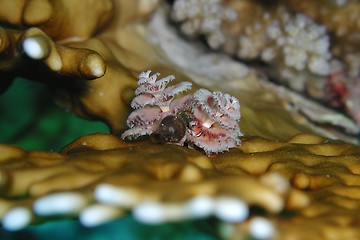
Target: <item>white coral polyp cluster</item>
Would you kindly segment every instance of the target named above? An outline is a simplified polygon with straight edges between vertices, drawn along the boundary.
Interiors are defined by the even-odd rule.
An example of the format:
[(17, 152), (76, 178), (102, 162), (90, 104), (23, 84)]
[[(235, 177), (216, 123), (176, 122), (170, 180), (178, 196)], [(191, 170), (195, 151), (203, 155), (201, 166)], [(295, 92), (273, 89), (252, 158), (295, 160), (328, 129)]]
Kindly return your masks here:
[[(191, 148), (195, 146), (201, 148), (207, 154), (224, 152), (242, 143), (238, 137), (242, 136), (238, 123), (240, 120), (240, 103), (235, 97), (219, 92), (211, 92), (205, 89), (200, 89), (194, 93), (175, 99), (175, 95), (188, 90), (192, 87), (190, 82), (184, 82), (171, 86), (166, 85), (175, 78), (173, 75), (157, 80), (157, 77), (161, 74), (157, 73), (150, 76), (151, 70), (140, 73), (138, 83), (139, 87), (135, 91), (136, 96), (132, 101), (131, 106), (134, 110), (129, 116), (127, 120), (128, 129), (122, 134), (122, 138), (132, 140), (144, 135), (167, 135), (163, 138), (170, 142), (181, 145), (186, 145)], [(169, 137), (171, 133), (178, 135)]]
[(284, 61), (286, 65), (300, 71), (307, 69), (314, 74), (325, 76), (329, 74), (330, 69), (329, 62), (331, 55), (329, 50), (330, 42), (329, 36), (326, 33), (326, 27), (317, 24), (307, 16), (300, 14), (298, 14), (290, 18), (288, 14), (284, 13), (282, 17), (281, 22), (275, 21), (270, 25), (267, 32), (270, 39), (276, 42), (276, 45), (281, 48), (284, 56)]
[(191, 36), (202, 34), (206, 36), (208, 44), (215, 49), (221, 46), (225, 42), (225, 38), (223, 33), (221, 29), (223, 21), (234, 21), (237, 17), (237, 13), (233, 9), (224, 7), (222, 5), (222, 0), (175, 0), (172, 11), (172, 19), (177, 22), (182, 22), (181, 28), (184, 33)]
[(279, 65), (283, 65), (298, 72), (306, 70), (313, 74), (321, 76), (327, 76), (330, 71), (330, 61), (331, 57), (330, 48), (330, 38), (324, 26), (317, 24), (310, 18), (302, 14), (297, 14), (293, 16), (283, 9), (279, 9), (278, 11), (272, 14), (268, 13), (264, 13), (263, 18), (247, 26), (244, 31), (239, 37), (238, 42), (238, 47), (237, 56), (243, 59), (251, 59), (260, 58), (264, 61), (270, 63), (276, 63)]

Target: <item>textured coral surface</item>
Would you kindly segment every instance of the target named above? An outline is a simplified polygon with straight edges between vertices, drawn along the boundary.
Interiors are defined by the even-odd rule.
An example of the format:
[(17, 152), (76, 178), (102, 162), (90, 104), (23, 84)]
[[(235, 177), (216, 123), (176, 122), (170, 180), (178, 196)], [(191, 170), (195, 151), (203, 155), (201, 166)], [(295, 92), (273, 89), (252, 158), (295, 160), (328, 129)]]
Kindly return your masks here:
[[(175, 0), (172, 6), (171, 16), (174, 22), (178, 24), (181, 31), (190, 37), (199, 36), (205, 38), (209, 47), (236, 57), (241, 61), (247, 61), (249, 65), (257, 68), (269, 78), (316, 101), (321, 101), (329, 107), (333, 107), (346, 112), (359, 126), (358, 108), (359, 98), (355, 96), (358, 91), (359, 73), (359, 19), (359, 2), (350, 0), (299, 1), (295, 0), (274, 1), (270, 3), (266, 1), (234, 0), (227, 0), (207, 1), (197, 0), (191, 1)], [(343, 75), (341, 79), (329, 81), (335, 75)], [(339, 95), (336, 101), (336, 106), (332, 103), (334, 94)], [(340, 84), (346, 91), (333, 86)]]
[[(59, 153), (32, 151), (26, 152), (21, 149), (1, 144), (1, 184), (2, 188), (1, 217), (4, 226), (11, 228), (10, 218), (22, 211), (30, 216), (22, 227), (47, 217), (69, 215), (78, 216), (84, 225), (99, 224), (120, 216), (129, 211), (141, 221), (148, 222), (178, 221), (184, 218), (196, 218), (200, 216), (197, 208), (189, 208), (192, 199), (205, 196), (217, 202), (217, 210), (203, 212), (204, 216), (213, 214), (231, 226), (238, 235), (250, 234), (247, 224), (260, 213), (249, 209), (249, 215), (245, 214), (242, 219), (235, 219), (236, 224), (231, 223), (235, 220), (221, 212), (227, 208), (219, 203), (225, 198), (243, 202), (247, 206), (258, 206), (266, 211), (259, 215), (269, 220), (275, 226), (277, 239), (341, 239), (344, 235), (353, 240), (360, 236), (358, 228), (359, 218), (359, 182), (360, 148), (340, 141), (333, 141), (313, 135), (305, 134), (298, 135), (285, 142), (273, 141), (258, 137), (244, 138), (242, 146), (221, 155), (217, 155), (209, 158), (197, 151), (173, 145), (155, 145), (146, 143), (128, 144), (111, 135), (97, 134), (82, 137), (71, 143)], [(146, 212), (149, 203), (157, 206), (157, 210), (162, 212), (161, 216), (152, 215), (144, 217), (142, 211)], [(89, 219), (85, 216), (94, 210), (100, 218), (95, 215)], [(65, 208), (61, 203), (60, 199), (69, 203)]]

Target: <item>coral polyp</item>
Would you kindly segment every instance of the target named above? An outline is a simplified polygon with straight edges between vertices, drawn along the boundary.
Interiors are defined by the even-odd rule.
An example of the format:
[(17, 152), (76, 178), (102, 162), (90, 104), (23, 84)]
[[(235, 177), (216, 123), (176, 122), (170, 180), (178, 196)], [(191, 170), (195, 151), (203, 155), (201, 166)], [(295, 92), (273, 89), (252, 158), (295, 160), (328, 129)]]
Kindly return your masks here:
[(222, 30), (222, 25), (228, 22), (232, 22), (238, 17), (236, 12), (233, 9), (222, 6), (222, 0), (194, 0), (190, 1), (186, 0), (176, 0), (174, 3), (173, 10), (171, 16), (174, 22), (181, 22), (181, 29), (186, 35), (191, 36), (195, 36), (201, 34), (205, 35), (207, 43), (214, 49), (218, 48), (225, 43), (225, 36)]
[(156, 73), (150, 76), (151, 71), (149, 70), (140, 74), (138, 83), (139, 87), (135, 91), (135, 97), (132, 101), (131, 106), (134, 110), (129, 116), (127, 120), (127, 124), (130, 129), (126, 130), (121, 137), (127, 140), (133, 140), (145, 135), (155, 136), (155, 138), (164, 143), (172, 143), (180, 145), (186, 145), (191, 148), (196, 147), (203, 149), (206, 154), (223, 152), (241, 144), (239, 137), (242, 136), (238, 123), (240, 120), (240, 103), (235, 97), (219, 92), (211, 92), (205, 89), (200, 89), (194, 93), (175, 99), (175, 96), (190, 89), (192, 84), (189, 82), (182, 82), (172, 86), (166, 86), (175, 78), (172, 74), (162, 79), (156, 80), (160, 74)]

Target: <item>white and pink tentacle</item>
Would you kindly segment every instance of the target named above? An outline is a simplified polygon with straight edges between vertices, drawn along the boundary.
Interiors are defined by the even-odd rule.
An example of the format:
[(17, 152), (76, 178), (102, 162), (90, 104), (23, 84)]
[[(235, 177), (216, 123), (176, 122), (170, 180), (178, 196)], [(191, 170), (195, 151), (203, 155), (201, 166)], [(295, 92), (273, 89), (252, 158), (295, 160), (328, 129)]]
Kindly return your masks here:
[(170, 86), (166, 86), (176, 78), (172, 75), (158, 80), (159, 72), (150, 76), (151, 70), (140, 73), (138, 83), (139, 87), (135, 91), (135, 97), (130, 105), (134, 110), (129, 116), (127, 120), (127, 124), (130, 129), (126, 130), (121, 137), (124, 139), (135, 139), (144, 135), (152, 135), (157, 137), (160, 142), (171, 143), (191, 147), (195, 146), (204, 150), (207, 155), (226, 151), (242, 143), (239, 137), (242, 136), (238, 123), (240, 119), (240, 106), (239, 102), (235, 97), (219, 92), (211, 92), (205, 89), (200, 89), (195, 93), (176, 98), (176, 96), (191, 89), (191, 82), (183, 82)]

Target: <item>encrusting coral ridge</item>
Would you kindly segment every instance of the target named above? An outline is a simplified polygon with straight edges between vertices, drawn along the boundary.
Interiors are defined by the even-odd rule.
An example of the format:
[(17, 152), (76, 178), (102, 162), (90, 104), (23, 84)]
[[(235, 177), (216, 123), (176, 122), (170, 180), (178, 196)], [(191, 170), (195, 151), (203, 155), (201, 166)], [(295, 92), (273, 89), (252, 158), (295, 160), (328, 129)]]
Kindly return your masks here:
[[(127, 143), (109, 134), (92, 134), (78, 139), (68, 145), (59, 153), (35, 151), (27, 151), (6, 145), (1, 145), (1, 209), (0, 216), (3, 226), (9, 230), (21, 229), (41, 219), (45, 220), (49, 217), (77, 216), (83, 225), (90, 227), (105, 223), (130, 212), (138, 221), (150, 224), (200, 218), (213, 215), (223, 222), (222, 227), (231, 228), (239, 236), (256, 236), (258, 230), (249, 227), (260, 221), (262, 226), (271, 226), (272, 234), (269, 238), (284, 239), (330, 239), (333, 233), (359, 238), (358, 223), (359, 201), (358, 197), (359, 185), (360, 148), (340, 141), (334, 141), (310, 134), (300, 134), (285, 142), (275, 141), (257, 137), (242, 138), (243, 144), (225, 153), (208, 157), (197, 151), (174, 145), (163, 145), (145, 142)], [(252, 210), (251, 205), (264, 209), (265, 213), (261, 214)], [(29, 216), (22, 222), (15, 222), (11, 220), (24, 215)], [(63, 205), (52, 204), (60, 200), (67, 203), (65, 209)], [(232, 207), (232, 213), (227, 211), (229, 203)], [(153, 215), (145, 214), (152, 209)], [(306, 227), (307, 232), (298, 226)], [(230, 239), (236, 236), (223, 236)]]

